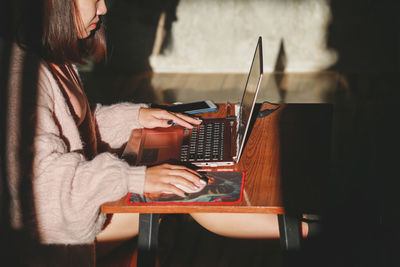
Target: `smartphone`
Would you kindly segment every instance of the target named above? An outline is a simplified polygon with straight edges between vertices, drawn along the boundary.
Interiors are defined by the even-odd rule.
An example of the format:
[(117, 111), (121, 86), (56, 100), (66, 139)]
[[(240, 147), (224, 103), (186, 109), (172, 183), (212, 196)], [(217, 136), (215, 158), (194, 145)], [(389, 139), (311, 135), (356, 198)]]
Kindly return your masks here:
[(168, 106), (167, 110), (174, 112), (190, 114), (196, 114), (210, 112), (218, 110), (218, 108), (216, 104), (211, 100), (204, 100), (206, 101), (201, 101), (188, 103), (172, 105), (173, 106)]

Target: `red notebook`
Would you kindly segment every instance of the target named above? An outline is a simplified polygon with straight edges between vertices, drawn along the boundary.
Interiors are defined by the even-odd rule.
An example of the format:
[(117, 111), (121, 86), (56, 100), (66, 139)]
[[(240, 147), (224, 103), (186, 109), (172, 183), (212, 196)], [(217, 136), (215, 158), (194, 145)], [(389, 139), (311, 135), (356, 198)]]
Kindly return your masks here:
[(161, 193), (153, 194), (155, 193), (146, 193), (142, 195), (130, 193), (128, 199), (128, 203), (132, 205), (147, 205), (151, 204), (158, 205), (167, 205), (175, 204), (179, 205), (206, 204), (215, 204), (219, 205), (224, 204), (229, 204), (241, 202), (243, 192), (245, 172), (223, 171), (219, 171), (217, 172), (204, 172), (208, 179), (208, 184), (199, 192), (189, 194), (184, 198), (173, 194)]

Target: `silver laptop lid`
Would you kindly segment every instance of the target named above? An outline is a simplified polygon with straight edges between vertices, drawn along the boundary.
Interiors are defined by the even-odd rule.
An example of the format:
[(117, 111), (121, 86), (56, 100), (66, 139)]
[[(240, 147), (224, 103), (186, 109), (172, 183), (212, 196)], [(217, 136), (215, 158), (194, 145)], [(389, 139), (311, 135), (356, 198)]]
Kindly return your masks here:
[(245, 141), (252, 115), (256, 101), (263, 74), (263, 66), (262, 43), (262, 39), (260, 35), (258, 41), (252, 63), (247, 80), (243, 95), (239, 109), (238, 118), (237, 153), (235, 160), (237, 162), (239, 162), (244, 146)]

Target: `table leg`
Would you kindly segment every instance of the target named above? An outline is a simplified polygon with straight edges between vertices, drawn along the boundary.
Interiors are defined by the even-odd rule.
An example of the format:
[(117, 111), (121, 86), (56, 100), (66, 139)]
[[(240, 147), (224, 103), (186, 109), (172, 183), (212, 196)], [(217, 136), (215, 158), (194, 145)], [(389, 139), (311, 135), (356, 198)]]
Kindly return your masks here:
[(137, 266), (141, 267), (144, 266), (155, 266), (156, 260), (156, 253), (158, 242), (159, 214), (139, 214), (139, 228), (138, 243), (138, 247)]
[(295, 251), (300, 249), (301, 235), (300, 225), (300, 221), (298, 217), (296, 216), (285, 214), (278, 214), (278, 216), (280, 236), (281, 245), (284, 250), (291, 251)]

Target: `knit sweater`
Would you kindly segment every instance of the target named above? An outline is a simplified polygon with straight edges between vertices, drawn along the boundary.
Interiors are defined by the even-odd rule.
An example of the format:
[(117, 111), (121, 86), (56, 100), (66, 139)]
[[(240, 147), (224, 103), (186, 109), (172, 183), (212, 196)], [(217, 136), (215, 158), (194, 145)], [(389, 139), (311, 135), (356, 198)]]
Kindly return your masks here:
[[(100, 212), (101, 205), (106, 202), (118, 200), (129, 192), (142, 193), (145, 179), (145, 167), (132, 167), (112, 153), (106, 152), (98, 154), (92, 160), (87, 160), (82, 153), (83, 145), (78, 128), (57, 82), (48, 68), (47, 63), (41, 62), (39, 66), (37, 86), (32, 85), (32, 89), (37, 89), (35, 135), (33, 141), (33, 172), (31, 176), (33, 191), (34, 214), (40, 241), (45, 244), (83, 244), (93, 242), (96, 236), (104, 226), (106, 216)], [(139, 108), (146, 106), (141, 104), (122, 103), (108, 106), (97, 105), (94, 114), (101, 141), (111, 148), (119, 148), (127, 141), (132, 130), (141, 127), (138, 121)], [(21, 88), (20, 79), (23, 67), (22, 61), (24, 53), (19, 47), (14, 46), (10, 71), (9, 88), (9, 99), (18, 98), (18, 88)], [(19, 198), (17, 190), (19, 181), (28, 177), (18, 177), (20, 171), (10, 168), (9, 177), (12, 205), (14, 209), (13, 223), (16, 228), (23, 227), (21, 220)], [(11, 158), (18, 153), (17, 148), (18, 137), (13, 135), (12, 127), (17, 128), (13, 118), (16, 112), (11, 100), (9, 110), (9, 132), (7, 147), (7, 153)]]

